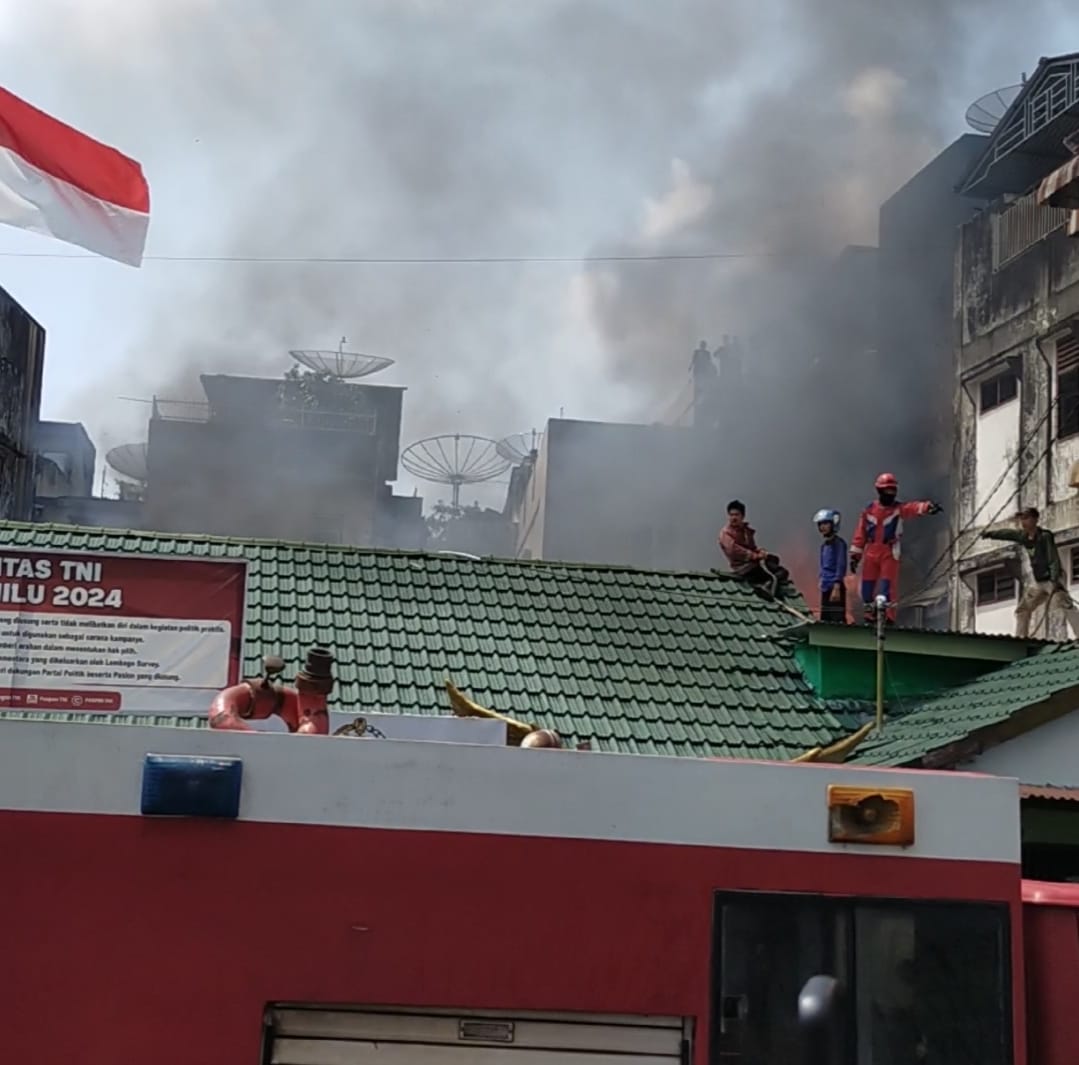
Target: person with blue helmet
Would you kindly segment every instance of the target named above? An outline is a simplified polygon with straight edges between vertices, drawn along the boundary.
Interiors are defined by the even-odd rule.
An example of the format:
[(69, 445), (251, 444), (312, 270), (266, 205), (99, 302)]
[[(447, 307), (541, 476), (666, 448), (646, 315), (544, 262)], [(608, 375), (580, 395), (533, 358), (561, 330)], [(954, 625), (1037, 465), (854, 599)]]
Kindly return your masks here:
[(848, 544), (839, 534), (841, 515), (837, 510), (826, 508), (815, 513), (814, 521), (823, 538), (820, 551), (819, 584), (821, 597), (819, 617), (821, 621), (847, 623), (845, 578), (848, 564)]

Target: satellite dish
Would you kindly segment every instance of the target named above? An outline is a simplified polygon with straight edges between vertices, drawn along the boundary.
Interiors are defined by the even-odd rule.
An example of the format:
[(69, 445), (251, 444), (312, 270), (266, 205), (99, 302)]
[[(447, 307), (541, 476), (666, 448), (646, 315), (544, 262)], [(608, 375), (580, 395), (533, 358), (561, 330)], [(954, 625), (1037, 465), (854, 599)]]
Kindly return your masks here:
[(342, 338), (339, 347), (336, 351), (317, 349), (290, 350), (291, 357), (312, 371), (343, 379), (355, 379), (379, 372), (394, 364), (394, 360), (385, 357), (345, 351), (346, 338)]
[(519, 464), (528, 458), (532, 452), (538, 450), (543, 433), (535, 429), (530, 432), (521, 432), (504, 437), (496, 443), (497, 454), (513, 465)]
[(147, 466), (147, 443), (133, 443), (118, 446), (111, 449), (106, 453), (106, 463), (116, 474), (141, 484), (145, 483), (148, 479)]
[(977, 132), (985, 134), (992, 133), (1000, 121), (1024, 88), (1022, 83), (995, 90), (984, 95), (970, 105), (965, 114), (968, 125)]
[(480, 436), (461, 434), (446, 434), (415, 441), (401, 453), (400, 463), (406, 470), (422, 480), (451, 486), (453, 507), (458, 508), (461, 485), (489, 481), (506, 471), (511, 462), (499, 453), (496, 441)]

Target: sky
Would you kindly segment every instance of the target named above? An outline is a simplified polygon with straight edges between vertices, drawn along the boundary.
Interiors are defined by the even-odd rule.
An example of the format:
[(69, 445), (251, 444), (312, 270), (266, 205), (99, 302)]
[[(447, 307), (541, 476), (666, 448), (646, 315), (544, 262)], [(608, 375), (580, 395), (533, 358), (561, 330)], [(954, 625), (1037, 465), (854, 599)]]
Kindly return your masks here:
[[(148, 256), (418, 258), (798, 251), (816, 255), (875, 240), (876, 207), (958, 133), (970, 101), (1033, 70), (1039, 57), (1079, 47), (1079, 18), (1055, 0), (1038, 0), (1028, 11), (994, 0), (913, 0), (898, 7), (883, 0), (760, 0), (722, 5), (706, 0), (261, 0), (0, 0), (0, 64), (5, 89), (140, 161), (152, 187)], [(0, 229), (0, 282), (48, 331), (42, 417), (84, 421), (99, 449), (145, 438), (146, 404), (120, 397), (196, 398), (198, 372), (284, 373), (290, 348), (348, 347), (397, 360), (372, 382), (407, 386), (403, 443), (436, 433), (508, 434), (541, 427), (549, 416), (650, 420), (684, 387), (690, 354), (702, 337), (714, 345), (760, 310), (760, 259), (703, 263), (303, 264), (148, 261), (138, 270), (98, 258), (59, 258), (79, 250), (11, 229)]]

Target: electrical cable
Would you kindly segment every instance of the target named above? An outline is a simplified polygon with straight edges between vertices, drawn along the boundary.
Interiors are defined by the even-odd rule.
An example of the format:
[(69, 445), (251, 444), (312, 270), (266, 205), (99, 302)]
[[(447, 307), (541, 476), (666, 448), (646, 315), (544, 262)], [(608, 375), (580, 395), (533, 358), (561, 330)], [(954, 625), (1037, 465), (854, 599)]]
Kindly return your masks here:
[[(924, 581), (917, 590), (900, 598), (902, 602), (908, 602), (912, 599), (916, 598), (931, 586), (937, 578), (936, 571), (941, 563), (951, 558), (953, 549), (974, 526), (979, 516), (991, 500), (1011, 471), (1021, 460), (1023, 448), (1017, 447), (1015, 456), (1004, 469), (986, 495), (982, 503), (976, 510), (964, 527), (956, 533), (931, 565)], [(1030, 435), (1038, 433), (1051, 413), (1051, 407), (1031, 431)], [(987, 524), (993, 524), (1001, 512), (997, 513)], [(1016, 493), (1004, 503), (1007, 508)], [(950, 564), (942, 576), (950, 573)]]
[[(901, 603), (908, 603), (921, 594), (934, 582), (933, 572), (943, 559), (950, 556), (955, 545), (972, 530), (979, 515), (991, 499), (1007, 475), (1022, 458), (1024, 446), (1016, 448), (1016, 455), (1005, 469), (970, 520), (956, 535), (930, 569), (928, 578), (915, 592), (901, 598)], [(992, 526), (1011, 505), (1024, 486), (1041, 467), (1042, 463), (1057, 441), (1054, 436), (1031, 464), (1025, 476), (1020, 479), (1012, 492), (985, 525)], [(977, 540), (973, 540), (966, 549), (953, 558), (941, 577), (948, 577), (969, 554)], [(1028, 435), (1034, 436), (1052, 415), (1055, 404), (1050, 403), (1046, 411)], [(1077, 398), (1068, 414), (1073, 416), (1079, 408), (1079, 398)]]
[[(779, 258), (791, 259), (791, 252), (710, 252), (628, 255), (530, 256), (397, 257), (335, 256), (227, 256), (145, 255), (142, 262), (249, 264), (280, 264), (381, 265), (550, 264), (716, 261)], [(41, 253), (0, 251), (0, 258), (106, 261), (102, 256), (78, 253)]]
[[(935, 571), (942, 561), (951, 557), (952, 549), (973, 527), (979, 516), (1013, 468), (1020, 462), (1024, 448), (1019, 445), (1014, 456), (998, 477), (996, 481), (986, 494), (982, 504), (978, 507), (966, 525), (957, 532), (930, 567), (926, 579), (916, 591), (907, 596), (901, 597), (901, 602), (909, 602), (920, 595), (936, 581)], [(1035, 425), (1028, 435), (1033, 436), (1041, 431), (1042, 427), (1052, 415), (1054, 405), (1049, 403), (1045, 412)], [(1001, 509), (985, 524), (992, 525), (1010, 504), (1012, 500), (1029, 478), (1029, 474), (1020, 483)], [(1053, 440), (1031, 466), (1031, 471), (1035, 470), (1051, 449)], [(950, 575), (952, 567), (950, 564), (943, 576)], [(1035, 343), (1040, 347), (1040, 338), (1035, 338)], [(965, 552), (958, 561), (965, 557)]]

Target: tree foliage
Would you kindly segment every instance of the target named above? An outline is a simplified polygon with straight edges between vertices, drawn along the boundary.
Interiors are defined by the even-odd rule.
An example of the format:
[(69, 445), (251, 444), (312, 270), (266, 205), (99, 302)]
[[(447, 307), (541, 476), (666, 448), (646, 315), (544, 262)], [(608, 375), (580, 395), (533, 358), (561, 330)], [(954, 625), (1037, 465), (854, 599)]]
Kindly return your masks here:
[(431, 512), (425, 519), (429, 544), (442, 544), (453, 538), (453, 533), (477, 518), (483, 512), (478, 502), (462, 506), (438, 500), (433, 506)]
[(286, 413), (290, 411), (318, 411), (328, 414), (343, 416), (368, 417), (372, 412), (364, 389), (325, 371), (314, 371), (294, 366), (287, 371), (278, 389), (279, 402)]

